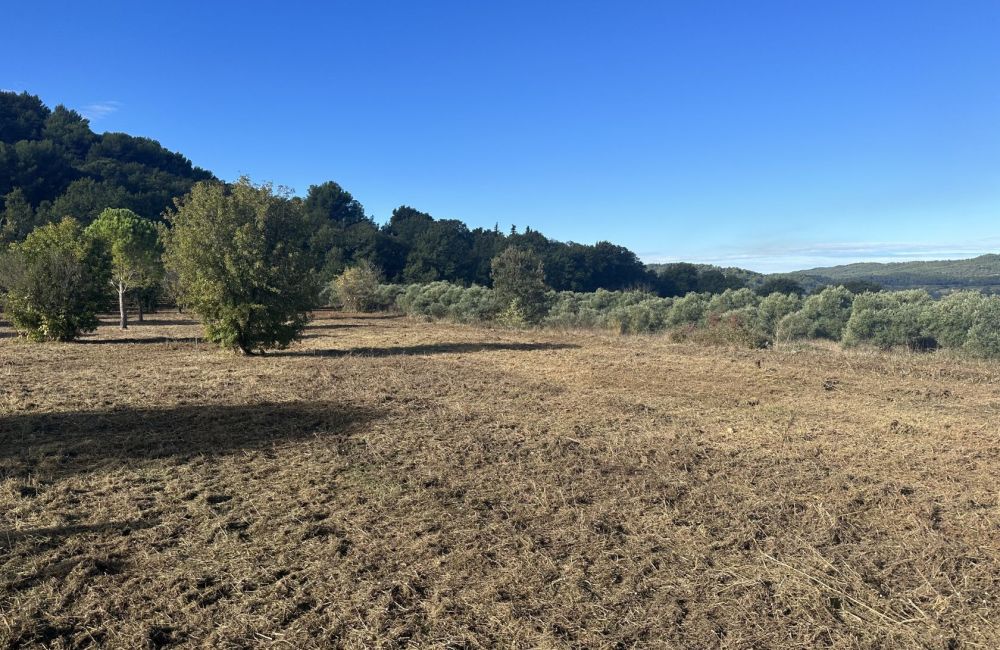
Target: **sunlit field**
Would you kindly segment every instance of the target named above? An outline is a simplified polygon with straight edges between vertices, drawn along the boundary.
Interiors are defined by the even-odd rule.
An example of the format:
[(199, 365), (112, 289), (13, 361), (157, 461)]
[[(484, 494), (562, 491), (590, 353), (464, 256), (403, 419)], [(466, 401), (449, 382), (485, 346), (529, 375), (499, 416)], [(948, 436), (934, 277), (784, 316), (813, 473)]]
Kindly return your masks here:
[(0, 327), (0, 647), (454, 647), (991, 648), (1000, 645), (1000, 365), (933, 354), (884, 354), (811, 344), (756, 351), (671, 343), (662, 337), (475, 328), (376, 315), (319, 312), (299, 345), (261, 357), (238, 357), (201, 341), (201, 327), (187, 315), (158, 313), (122, 332), (112, 318), (76, 344), (29, 344)]

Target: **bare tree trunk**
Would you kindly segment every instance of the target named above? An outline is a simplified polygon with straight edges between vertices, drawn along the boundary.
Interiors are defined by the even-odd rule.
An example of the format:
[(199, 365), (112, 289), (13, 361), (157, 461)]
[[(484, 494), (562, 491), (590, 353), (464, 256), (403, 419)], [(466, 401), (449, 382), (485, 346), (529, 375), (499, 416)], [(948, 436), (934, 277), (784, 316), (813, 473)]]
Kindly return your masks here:
[(119, 283), (118, 288), (120, 318), (120, 329), (124, 330), (128, 328), (127, 312), (125, 302), (125, 286)]
[(143, 302), (141, 297), (141, 295), (137, 301), (137, 319), (141, 324), (144, 320)]

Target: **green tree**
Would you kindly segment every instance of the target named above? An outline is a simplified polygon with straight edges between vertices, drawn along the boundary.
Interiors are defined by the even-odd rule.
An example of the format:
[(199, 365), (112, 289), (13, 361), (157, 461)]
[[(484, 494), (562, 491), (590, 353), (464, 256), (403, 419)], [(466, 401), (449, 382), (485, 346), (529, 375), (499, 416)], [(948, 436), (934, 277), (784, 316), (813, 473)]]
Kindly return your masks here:
[(245, 177), (231, 187), (213, 182), (199, 182), (166, 216), (171, 227), (165, 259), (167, 266), (175, 275), (180, 302), (201, 316), (209, 339), (245, 355), (271, 348), (284, 348), (300, 336), (318, 299), (318, 285), (308, 244), (309, 232), (300, 202), (289, 200), (287, 192), (274, 190), (270, 184), (255, 185)]
[(86, 236), (76, 220), (68, 218), (60, 222), (42, 226), (31, 232), (23, 242), (13, 244), (0, 260), (0, 298), (5, 312), (15, 327), (29, 338), (39, 341), (50, 340), (67, 341), (77, 338), (81, 333), (94, 330), (98, 325), (97, 315), (104, 298), (104, 290), (110, 273), (108, 256), (101, 242)]
[(545, 316), (548, 308), (547, 291), (542, 261), (538, 255), (532, 251), (513, 246), (506, 249), (493, 259), (491, 266), (491, 273), (494, 290), (501, 305), (505, 306), (509, 321), (535, 324)]
[[(86, 230), (89, 235), (103, 241), (111, 256), (111, 273), (110, 282), (117, 294), (121, 329), (128, 329), (126, 297), (129, 292), (157, 285), (163, 277), (162, 250), (155, 224), (137, 215), (130, 210), (119, 208), (106, 208)], [(142, 311), (140, 306), (140, 322)]]
[(2, 211), (0, 209), (0, 246), (9, 243), (19, 241), (25, 238), (35, 225), (36, 217), (33, 209), (20, 188), (16, 188), (3, 197)]

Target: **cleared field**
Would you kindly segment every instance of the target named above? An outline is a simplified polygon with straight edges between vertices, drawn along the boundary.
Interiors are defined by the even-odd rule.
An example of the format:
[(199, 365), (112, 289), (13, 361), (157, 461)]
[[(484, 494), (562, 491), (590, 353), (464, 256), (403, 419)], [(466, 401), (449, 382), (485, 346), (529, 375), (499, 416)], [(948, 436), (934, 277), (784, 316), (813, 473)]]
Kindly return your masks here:
[(240, 359), (198, 341), (198, 324), (171, 314), (122, 333), (108, 325), (78, 344), (26, 345), (0, 328), (0, 646), (229, 647), (521, 647), (806, 648), (1000, 648), (1000, 365), (924, 356), (857, 353), (813, 347), (750, 352), (672, 344), (660, 338), (486, 330), (388, 317), (320, 313), (301, 344), (284, 353)]

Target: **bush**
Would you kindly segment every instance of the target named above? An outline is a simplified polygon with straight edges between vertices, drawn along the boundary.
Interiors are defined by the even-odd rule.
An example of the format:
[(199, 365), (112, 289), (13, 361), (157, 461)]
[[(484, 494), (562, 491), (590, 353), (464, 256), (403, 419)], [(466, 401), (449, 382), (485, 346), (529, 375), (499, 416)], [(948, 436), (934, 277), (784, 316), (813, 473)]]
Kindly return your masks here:
[(47, 340), (68, 341), (97, 328), (97, 313), (104, 304), (105, 289), (110, 276), (110, 265), (106, 248), (98, 240), (85, 236), (77, 221), (67, 218), (62, 221), (35, 228), (22, 243), (13, 244), (0, 260), (0, 286), (4, 311), (16, 328), (32, 340), (41, 341)]
[(234, 186), (205, 182), (197, 183), (189, 194), (176, 202), (176, 210), (166, 215), (172, 227), (168, 237), (166, 258), (167, 266), (175, 274), (180, 303), (201, 315), (208, 339), (245, 354), (276, 347), (283, 348), (299, 337), (318, 299), (318, 286), (307, 244), (309, 234), (300, 204), (281, 194), (275, 194), (270, 185), (255, 186), (244, 177)]
[(806, 338), (820, 338), (839, 341), (850, 317), (854, 295), (843, 287), (827, 287), (817, 294), (807, 297), (798, 313), (786, 315), (779, 323), (776, 334), (780, 340), (792, 340)]
[(609, 319), (611, 323), (615, 325), (621, 334), (648, 334), (663, 331), (666, 327), (666, 322), (672, 306), (672, 300), (654, 297), (649, 297), (637, 303), (623, 305), (614, 309), (610, 314)]
[(771, 343), (771, 339), (760, 329), (758, 309), (752, 305), (749, 305), (718, 314), (710, 313), (707, 319), (706, 327), (693, 338), (709, 343), (751, 348), (761, 348), (766, 347)]
[(990, 296), (983, 299), (975, 313), (963, 347), (969, 353), (982, 358), (1000, 358), (1000, 296)]
[(924, 314), (929, 308), (932, 300), (929, 294), (922, 290), (894, 292), (864, 293), (854, 298), (851, 316), (844, 330), (843, 341), (845, 345), (872, 344), (882, 349), (890, 349), (896, 346), (906, 346), (911, 349), (929, 349), (937, 346), (926, 331)]
[(802, 301), (799, 295), (795, 294), (771, 293), (760, 300), (757, 310), (758, 327), (771, 341), (775, 340), (779, 322), (786, 316), (795, 312), (800, 308)]
[(759, 301), (759, 297), (754, 292), (747, 288), (742, 288), (737, 290), (727, 289), (719, 294), (712, 296), (707, 305), (707, 314), (712, 315), (720, 315), (732, 311), (748, 307), (756, 306)]
[(683, 326), (694, 326), (704, 324), (705, 317), (712, 295), (707, 293), (689, 293), (683, 297), (674, 300), (671, 310), (667, 317), (667, 325), (671, 328)]
[(381, 280), (381, 271), (368, 261), (364, 261), (359, 264), (345, 270), (331, 282), (329, 292), (345, 310), (359, 312), (370, 312), (380, 310), (381, 306), (378, 297)]
[(475, 285), (468, 288), (442, 281), (425, 284), (413, 284), (394, 290), (397, 294), (396, 305), (404, 314), (439, 319), (447, 319), (463, 323), (487, 322), (496, 319), (501, 311), (499, 303), (493, 290)]
[(981, 292), (963, 291), (949, 294), (934, 303), (925, 313), (925, 327), (942, 347), (961, 349), (965, 344), (978, 311), (982, 306), (985, 299)]

